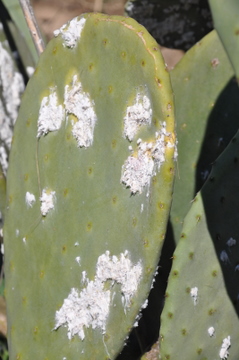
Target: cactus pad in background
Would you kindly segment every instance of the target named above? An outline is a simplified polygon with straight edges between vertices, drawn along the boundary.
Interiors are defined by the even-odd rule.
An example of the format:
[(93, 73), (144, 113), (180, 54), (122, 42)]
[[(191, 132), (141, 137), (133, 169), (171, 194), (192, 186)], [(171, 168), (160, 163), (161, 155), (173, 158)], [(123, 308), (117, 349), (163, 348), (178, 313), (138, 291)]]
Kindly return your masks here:
[(177, 359), (179, 353), (185, 359), (224, 359), (237, 360), (239, 352), (239, 322), (238, 318), (239, 312), (238, 297), (239, 291), (239, 240), (238, 219), (239, 195), (238, 187), (239, 177), (239, 134), (237, 133), (228, 146), (214, 164), (212, 171), (202, 189), (195, 198), (191, 208), (185, 219), (180, 241), (174, 255), (173, 265), (169, 279), (164, 310), (162, 315), (161, 340), (161, 355), (163, 360), (168, 359), (172, 360)]
[(174, 110), (169, 77), (157, 44), (144, 28), (131, 19), (94, 14), (87, 14), (73, 20), (55, 33), (56, 37), (49, 43), (25, 92), (15, 130), (8, 175), (7, 192), (8, 205), (4, 231), (5, 241), (5, 251), (6, 295), (8, 303), (9, 341), (11, 359), (37, 359), (113, 359), (122, 348), (130, 330), (137, 321), (141, 308), (145, 306), (161, 252), (171, 201), (175, 157)]
[(210, 7), (211, 7), (214, 24), (216, 30), (223, 44), (234, 69), (238, 82), (239, 80), (239, 67), (238, 63), (239, 53), (239, 21), (238, 17), (239, 9), (239, 4), (237, 0), (230, 0), (225, 3), (220, 0), (209, 0)]
[(195, 195), (201, 188), (211, 170), (211, 165), (213, 162), (226, 147), (238, 128), (239, 120), (239, 90), (233, 77), (234, 73), (225, 51), (216, 32), (212, 31), (188, 51), (182, 59), (171, 72), (172, 86), (174, 90), (177, 119), (178, 150), (179, 154), (178, 161), (178, 175), (175, 180), (174, 193), (171, 214), (171, 219), (174, 232), (175, 242), (179, 241), (183, 221), (190, 207), (190, 204)]

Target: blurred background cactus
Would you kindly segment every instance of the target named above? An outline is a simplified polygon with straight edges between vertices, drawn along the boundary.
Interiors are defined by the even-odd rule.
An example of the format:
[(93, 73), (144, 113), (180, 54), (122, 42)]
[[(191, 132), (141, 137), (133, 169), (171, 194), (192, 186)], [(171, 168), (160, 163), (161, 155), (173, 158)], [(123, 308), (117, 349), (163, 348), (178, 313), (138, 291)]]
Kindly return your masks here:
[[(82, 253), (75, 257), (77, 265), (86, 269), (85, 276), (95, 287), (98, 277), (90, 268), (99, 269), (101, 259), (110, 264), (114, 261), (123, 272), (123, 264), (128, 262), (128, 274), (140, 273), (144, 283), (140, 296), (134, 299), (134, 305), (129, 313), (124, 326), (114, 334), (114, 326), (95, 325), (106, 331), (102, 345), (98, 337), (94, 337), (98, 353), (88, 347), (86, 339), (82, 346), (83, 331), (77, 341), (68, 328), (68, 337), (73, 337), (71, 353), (64, 347), (61, 352), (52, 353), (53, 358), (60, 356), (64, 359), (87, 358), (127, 360), (148, 359), (175, 360), (180, 357), (186, 360), (223, 359), (238, 360), (239, 348), (238, 298), (239, 252), (238, 203), (239, 196), (238, 179), (239, 150), (238, 145), (239, 92), (238, 87), (238, 22), (239, 8), (236, 0), (229, 0), (226, 5), (222, 1), (186, 0), (181, 1), (147, 0), (97, 0), (61, 1), (33, 0), (32, 4), (46, 43), (53, 37), (53, 30), (58, 29), (68, 20), (81, 13), (97, 11), (115, 15), (127, 15), (135, 19), (146, 28), (159, 44), (166, 63), (174, 95), (172, 100), (169, 81), (164, 79), (167, 88), (164, 97), (175, 108), (178, 156), (175, 170), (170, 179), (175, 175), (172, 203), (169, 220), (167, 210), (163, 218), (166, 223), (159, 228), (157, 220), (142, 224), (141, 237), (147, 238), (147, 247), (152, 242), (155, 254), (149, 252), (143, 261), (154, 273), (158, 264), (152, 288), (148, 295), (153, 276), (144, 274), (139, 259), (144, 259), (144, 250), (136, 249), (132, 241), (133, 262), (123, 250), (125, 242), (120, 245), (109, 244), (110, 253), (104, 252), (104, 246), (93, 245), (95, 257), (91, 264), (82, 262)], [(48, 264), (34, 258), (33, 276), (27, 273), (18, 265), (26, 258), (23, 250), (27, 242), (29, 257), (33, 256), (34, 248), (29, 245), (34, 233), (39, 248), (44, 253), (37, 231), (45, 231), (40, 219), (46, 220), (47, 209), (38, 213), (34, 205), (33, 192), (38, 193), (51, 178), (51, 172), (46, 160), (52, 146), (57, 146), (53, 132), (48, 136), (48, 130), (41, 124), (36, 138), (30, 129), (31, 147), (35, 149), (43, 141), (47, 147), (38, 147), (39, 167), (30, 183), (33, 190), (20, 201), (22, 190), (27, 194), (28, 188), (23, 183), (19, 188), (14, 179), (29, 172), (26, 164), (36, 163), (25, 146), (20, 155), (21, 141), (25, 139), (24, 120), (29, 128), (28, 101), (32, 105), (31, 115), (45, 97), (45, 110), (56, 93), (47, 91), (57, 85), (56, 79), (50, 75), (47, 82), (41, 82), (36, 74), (26, 91), (15, 135), (11, 169), (7, 181), (8, 192), (7, 203), (11, 209), (13, 197), (19, 200), (13, 201), (15, 210), (10, 212), (5, 228), (7, 247), (6, 269), (9, 282), (7, 293), (9, 308), (9, 342), (13, 359), (31, 359), (36, 350), (40, 355), (41, 341), (45, 342), (41, 329), (42, 323), (35, 317), (36, 310), (27, 304), (27, 299), (31, 297), (29, 284), (39, 272), (39, 290), (49, 291), (44, 275), (52, 265), (59, 275), (64, 267)], [(39, 60), (17, 0), (1, 0), (1, 16), (0, 73), (1, 77), (0, 162), (2, 168), (0, 186), (1, 225), (5, 214), (6, 181), (12, 135), (24, 89)], [(138, 218), (147, 205), (147, 199), (137, 204), (141, 187), (130, 180), (130, 162), (124, 162), (121, 183), (130, 188), (132, 193), (130, 202), (123, 206), (127, 214), (119, 222), (126, 224), (131, 215), (130, 205), (132, 202)], [(61, 285), (59, 292), (57, 321), (52, 326), (51, 342), (57, 344), (55, 334), (60, 333), (60, 343), (64, 343), (64, 333), (67, 321), (63, 319), (64, 307), (68, 285)], [(22, 325), (19, 313), (31, 314), (33, 331), (25, 335), (32, 337), (32, 353), (18, 345), (24, 343), (24, 333), (20, 339), (13, 329)], [(126, 131), (124, 141), (128, 140), (130, 151), (137, 151), (129, 160), (134, 161), (135, 156), (145, 156), (143, 145), (151, 152), (149, 142), (150, 131), (143, 134), (134, 144), (134, 136)], [(2, 269), (1, 278), (0, 332), (2, 340), (0, 351), (3, 359), (7, 359), (4, 281)], [(168, 136), (169, 130), (164, 128), (163, 121), (168, 123), (169, 108), (160, 113), (164, 106), (160, 103), (159, 107), (154, 109), (153, 117), (162, 119), (158, 130)], [(26, 220), (14, 220), (22, 210), (27, 200), (27, 214), (32, 207), (33, 215)], [(64, 98), (67, 115), (70, 121), (77, 115), (66, 104), (66, 95), (60, 89), (59, 102)], [(167, 222), (167, 230), (164, 241), (157, 245), (153, 241), (155, 234), (162, 231)], [(62, 239), (60, 252), (53, 246), (54, 252), (64, 265), (66, 247)], [(71, 72), (66, 78), (69, 95), (72, 94), (76, 79)], [(135, 103), (145, 104), (145, 112), (149, 111), (146, 92), (135, 98)], [(83, 85), (84, 93), (91, 93), (92, 100), (96, 94), (85, 76)], [(92, 223), (86, 215), (81, 223), (87, 222), (86, 236), (89, 241)], [(50, 50), (42, 55), (37, 69), (40, 74)], [(86, 160), (92, 162), (85, 148), (80, 162), (83, 170)], [(35, 198), (37, 204), (41, 205), (48, 194), (41, 192)], [(62, 226), (57, 237), (69, 228), (62, 214)], [(44, 298), (37, 299), (33, 301), (49, 302), (48, 308), (53, 307), (55, 301)], [(65, 182), (63, 191), (65, 205), (69, 195), (65, 191), (71, 178)], [(48, 48), (53, 50), (60, 47), (57, 37)], [(69, 288), (77, 287), (76, 275), (71, 275), (72, 283)], [(122, 281), (115, 275), (110, 278), (120, 284), (123, 298)], [(149, 91), (150, 97), (161, 98), (153, 88)], [(165, 74), (165, 66), (159, 61), (159, 73)], [(150, 70), (146, 72), (143, 77), (145, 83), (150, 80)], [(140, 232), (133, 230), (131, 237), (137, 241)], [(72, 291), (67, 300), (78, 302)], [(152, 219), (157, 211), (153, 204), (150, 209)], [(54, 172), (61, 174), (62, 170), (56, 163)], [(51, 59), (51, 66), (59, 66), (58, 60)], [(11, 296), (10, 288), (16, 288), (17, 295)], [(138, 47), (136, 58), (143, 56)], [(81, 55), (82, 67), (87, 56)], [(83, 183), (88, 180), (92, 167), (86, 178), (82, 178)], [(53, 190), (52, 194), (53, 204), (57, 198)], [(16, 241), (21, 231), (22, 243)], [(167, 197), (160, 204), (167, 201), (168, 207), (171, 200)], [(122, 322), (122, 314), (116, 317), (118, 322)], [(161, 185), (170, 192), (164, 180)], [(55, 105), (61, 114), (60, 105), (55, 101)], [(86, 337), (95, 336), (87, 330)], [(135, 111), (132, 102), (129, 112)], [(84, 147), (78, 138), (78, 147)], [(153, 193), (154, 200), (161, 195)], [(115, 253), (115, 249), (121, 254), (121, 258)], [(15, 305), (22, 301), (20, 309)], [(140, 205), (139, 215), (135, 208)], [(20, 263), (16, 256), (21, 253)], [(115, 305), (119, 306), (116, 295)], [(64, 35), (62, 29), (57, 34)], [(111, 128), (115, 134), (119, 130)], [(80, 249), (75, 244), (74, 251)], [(126, 233), (132, 229), (126, 227)], [(138, 325), (132, 328), (134, 321)], [(18, 235), (15, 228), (17, 223)]]

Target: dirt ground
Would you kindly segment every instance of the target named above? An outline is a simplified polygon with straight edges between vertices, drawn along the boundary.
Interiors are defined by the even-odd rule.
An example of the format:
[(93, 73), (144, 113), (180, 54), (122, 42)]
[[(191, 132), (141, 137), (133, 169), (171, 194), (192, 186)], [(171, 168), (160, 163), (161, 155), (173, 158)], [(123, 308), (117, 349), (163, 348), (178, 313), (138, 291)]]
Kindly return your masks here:
[[(47, 41), (53, 37), (53, 31), (57, 29), (74, 17), (86, 12), (96, 11), (114, 15), (124, 15), (124, 7), (126, 0), (31, 0), (35, 15), (37, 19), (39, 26)], [(175, 50), (164, 48), (162, 48), (162, 52), (169, 69), (172, 69), (182, 56), (183, 52), (180, 50)]]

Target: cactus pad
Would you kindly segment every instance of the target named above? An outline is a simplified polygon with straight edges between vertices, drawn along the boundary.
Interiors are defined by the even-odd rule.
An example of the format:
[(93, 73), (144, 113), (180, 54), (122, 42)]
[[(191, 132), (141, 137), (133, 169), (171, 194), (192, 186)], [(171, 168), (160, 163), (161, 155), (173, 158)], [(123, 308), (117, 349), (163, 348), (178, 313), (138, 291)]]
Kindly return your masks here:
[(238, 102), (239, 92), (236, 82), (232, 79), (233, 75), (233, 71), (224, 49), (216, 32), (212, 31), (188, 51), (182, 59), (171, 72), (172, 85), (175, 93), (175, 106), (177, 110), (177, 124), (178, 148), (179, 155), (178, 160), (178, 171), (179, 175), (175, 177), (174, 193), (171, 214), (171, 219), (174, 231), (175, 241), (178, 242), (180, 237), (183, 220), (190, 208), (191, 202), (195, 195), (201, 188), (210, 173), (212, 163), (226, 147), (238, 128), (239, 106)]
[(185, 219), (181, 237), (175, 253), (167, 290), (165, 306), (162, 315), (161, 340), (161, 352), (162, 360), (170, 359), (171, 360), (178, 359), (178, 353), (186, 360), (190, 359), (229, 359), (234, 360), (238, 359), (239, 347), (238, 339), (239, 335), (239, 322), (238, 318), (239, 310), (239, 265), (239, 237), (237, 211), (239, 204), (238, 182), (239, 178), (238, 158), (239, 148), (239, 134), (237, 133), (223, 153), (215, 162), (208, 179), (202, 189), (195, 198), (191, 208)]
[(56, 32), (55, 37), (48, 45), (41, 57), (35, 72), (27, 85), (15, 130), (11, 154), (7, 187), (7, 200), (8, 204), (4, 231), (6, 264), (6, 295), (8, 303), (9, 338), (10, 355), (12, 359), (39, 359), (113, 359), (119, 353), (147, 298), (157, 266), (164, 237), (170, 207), (174, 172), (175, 145), (173, 100), (169, 77), (157, 44), (144, 28), (131, 19), (94, 14), (86, 14), (73, 20)]

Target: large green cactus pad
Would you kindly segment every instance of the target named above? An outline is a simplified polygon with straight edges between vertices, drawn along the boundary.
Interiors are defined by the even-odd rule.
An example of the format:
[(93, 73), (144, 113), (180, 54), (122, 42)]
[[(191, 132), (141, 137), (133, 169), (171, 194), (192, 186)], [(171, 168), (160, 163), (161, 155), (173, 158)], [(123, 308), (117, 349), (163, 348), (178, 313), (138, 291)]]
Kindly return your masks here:
[(178, 159), (178, 175), (175, 180), (174, 193), (171, 213), (171, 217), (176, 243), (179, 240), (184, 218), (189, 210), (191, 202), (194, 197), (196, 192), (200, 190), (207, 177), (210, 172), (212, 163), (226, 147), (238, 128), (239, 108), (238, 97), (239, 99), (239, 91), (235, 80), (232, 78), (234, 74), (226, 53), (215, 30), (214, 30), (188, 51), (182, 59), (171, 72), (172, 85), (175, 95), (175, 103), (177, 122), (178, 150), (179, 154)]
[(239, 352), (239, 322), (238, 318), (239, 312), (239, 240), (238, 217), (239, 195), (238, 189), (239, 173), (239, 133), (237, 133), (223, 153), (216, 161), (207, 181), (195, 198), (191, 208), (185, 219), (180, 241), (174, 255), (174, 259), (166, 295), (166, 301), (162, 316), (161, 339), (161, 350), (162, 360), (168, 359), (173, 360), (181, 357), (186, 360), (199, 360), (224, 359), (237, 360)]
[(4, 233), (6, 261), (6, 295), (8, 303), (9, 341), (11, 359), (113, 359), (120, 351), (145, 302), (154, 277), (164, 237), (170, 207), (174, 169), (175, 146), (173, 101), (169, 77), (157, 44), (144, 28), (131, 19), (120, 17), (110, 17), (98, 14), (86, 14), (73, 20), (55, 33), (56, 37), (49, 43), (25, 92), (15, 129), (8, 175), (7, 192), (8, 203)]

